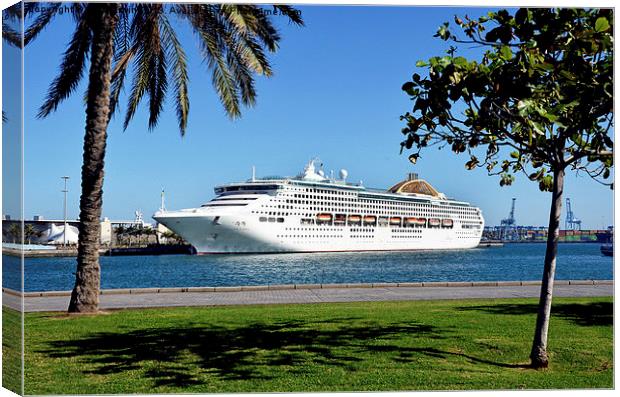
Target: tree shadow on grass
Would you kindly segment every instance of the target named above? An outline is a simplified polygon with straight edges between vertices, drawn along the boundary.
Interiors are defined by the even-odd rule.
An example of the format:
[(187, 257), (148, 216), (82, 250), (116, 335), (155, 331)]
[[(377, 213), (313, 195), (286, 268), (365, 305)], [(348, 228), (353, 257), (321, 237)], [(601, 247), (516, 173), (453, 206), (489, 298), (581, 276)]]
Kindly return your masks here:
[[(368, 360), (368, 354), (380, 352), (394, 353), (392, 359), (396, 362), (412, 361), (419, 354), (442, 359), (452, 356), (460, 356), (473, 362), (503, 367), (513, 366), (480, 359), (463, 354), (439, 350), (432, 347), (410, 348), (397, 345), (404, 339), (417, 338), (434, 340), (447, 338), (451, 330), (441, 330), (433, 326), (415, 323), (400, 323), (384, 325), (358, 323), (354, 325), (342, 318), (317, 322), (291, 321), (271, 323), (253, 323), (238, 327), (224, 327), (211, 324), (191, 324), (181, 327), (150, 328), (118, 332), (99, 332), (80, 339), (49, 342), (47, 349), (38, 352), (53, 358), (75, 358), (81, 363), (84, 373), (105, 375), (122, 373), (146, 367), (145, 375), (154, 381), (156, 386), (168, 386), (185, 387), (203, 383), (197, 375), (206, 373), (215, 375), (221, 380), (273, 379), (273, 367), (287, 366), (285, 370), (303, 372), (305, 364), (333, 366), (354, 370), (356, 361)], [(320, 326), (324, 323), (331, 323), (330, 327)]]
[[(576, 324), (582, 326), (609, 326), (613, 325), (613, 303), (609, 302), (594, 302), (585, 304), (569, 303), (552, 304), (552, 316), (557, 316), (572, 321)], [(498, 305), (480, 306), (469, 306), (457, 308), (463, 311), (481, 311), (493, 314), (520, 315), (535, 315), (538, 310), (538, 304), (496, 304)]]

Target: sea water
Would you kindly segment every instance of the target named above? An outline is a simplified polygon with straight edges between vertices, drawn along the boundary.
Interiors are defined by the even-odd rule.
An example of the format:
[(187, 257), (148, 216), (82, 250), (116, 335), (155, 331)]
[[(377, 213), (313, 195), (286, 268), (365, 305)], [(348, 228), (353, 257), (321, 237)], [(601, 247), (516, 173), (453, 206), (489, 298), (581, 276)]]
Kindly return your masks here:
[[(103, 289), (117, 288), (228, 286), (322, 283), (421, 282), (438, 281), (508, 281), (540, 280), (542, 275), (545, 244), (535, 243), (517, 243), (498, 247), (451, 251), (433, 251), (285, 254), (261, 255), (214, 255), (194, 256), (186, 255), (101, 257), (101, 285)], [(556, 280), (613, 279), (613, 259), (600, 255), (600, 244), (586, 243), (560, 244), (557, 265)], [(71, 290), (75, 280), (76, 258), (26, 258), (24, 264), (24, 285), (26, 291)], [(20, 289), (21, 281), (20, 258), (3, 255), (3, 288)]]

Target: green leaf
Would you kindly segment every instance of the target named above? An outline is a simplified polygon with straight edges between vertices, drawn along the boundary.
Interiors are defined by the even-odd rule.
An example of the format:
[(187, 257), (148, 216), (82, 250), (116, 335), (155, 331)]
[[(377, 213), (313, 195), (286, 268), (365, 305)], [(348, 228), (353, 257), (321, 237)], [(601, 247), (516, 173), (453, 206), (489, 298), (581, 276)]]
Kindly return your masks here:
[(428, 63), (426, 61), (420, 60), (416, 62), (416, 67), (424, 67), (428, 66)]
[(505, 45), (501, 47), (500, 52), (500, 56), (503, 60), (507, 61), (511, 59), (512, 59), (513, 53), (512, 55), (512, 51), (509, 46), (508, 46)]
[(465, 168), (468, 170), (472, 170), (479, 164), (479, 160), (475, 157), (477, 156), (471, 156), (471, 160), (467, 162), (466, 161)]
[(468, 64), (468, 63), (467, 59), (461, 56), (454, 58), (452, 62), (456, 65), (459, 66), (464, 66)]
[(520, 100), (517, 104), (517, 108), (520, 116), (527, 116), (530, 112), (531, 109), (533, 105), (533, 101), (526, 99), (524, 100)]
[(598, 32), (602, 32), (607, 30), (610, 26), (608, 20), (604, 17), (598, 17), (595, 23), (595, 31)]
[(552, 191), (553, 187), (553, 178), (551, 175), (547, 175), (540, 179), (539, 184), (539, 189), (542, 191)]

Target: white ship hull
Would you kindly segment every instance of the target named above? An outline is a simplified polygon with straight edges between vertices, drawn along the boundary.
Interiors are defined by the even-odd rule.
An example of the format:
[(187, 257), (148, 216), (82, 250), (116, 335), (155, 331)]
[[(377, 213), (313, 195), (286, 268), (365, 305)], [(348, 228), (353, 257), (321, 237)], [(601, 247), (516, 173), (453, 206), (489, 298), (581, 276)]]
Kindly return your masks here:
[[(452, 229), (426, 229), (380, 227), (368, 228), (364, 227), (334, 226), (325, 229), (318, 226), (300, 227), (289, 227), (299, 225), (299, 221), (289, 224), (283, 223), (260, 223), (244, 216), (219, 216), (217, 224), (213, 222), (217, 216), (192, 216), (182, 213), (168, 212), (165, 217), (159, 216), (157, 220), (181, 236), (196, 248), (197, 254), (259, 253), (329, 252), (378, 251), (433, 250), (466, 249), (478, 247), (481, 235), (476, 234), (462, 235), (466, 232), (459, 232), (458, 225)], [(291, 229), (308, 229), (306, 230), (286, 230)]]
[(315, 173), (312, 161), (306, 168), (304, 175), (296, 178), (273, 178), (226, 185), (215, 188), (216, 197), (201, 207), (176, 211), (159, 211), (152, 217), (193, 245), (199, 254), (374, 251), (431, 250), (465, 249), (477, 247), (485, 224), (481, 211), (467, 203), (448, 199), (423, 180), (411, 179), (402, 182), (387, 191), (373, 190), (339, 181), (324, 178), (322, 173)]

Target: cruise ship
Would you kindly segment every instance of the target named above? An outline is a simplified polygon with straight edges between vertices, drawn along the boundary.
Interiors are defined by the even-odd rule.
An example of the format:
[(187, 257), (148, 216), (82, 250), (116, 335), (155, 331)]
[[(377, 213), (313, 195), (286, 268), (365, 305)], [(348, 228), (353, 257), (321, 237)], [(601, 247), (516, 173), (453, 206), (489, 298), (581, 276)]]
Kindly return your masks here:
[(197, 208), (169, 211), (161, 209), (153, 215), (154, 219), (179, 235), (195, 247), (198, 254), (316, 252), (429, 250), (466, 249), (476, 247), (479, 243), (484, 226), (484, 220), (480, 209), (468, 203), (448, 198), (414, 173), (387, 190), (369, 189), (360, 184), (347, 183), (347, 170), (340, 170), (338, 178), (327, 177), (317, 159), (313, 159), (305, 167), (302, 173), (295, 177), (252, 178), (246, 182), (229, 184), (215, 187), (215, 198)]

